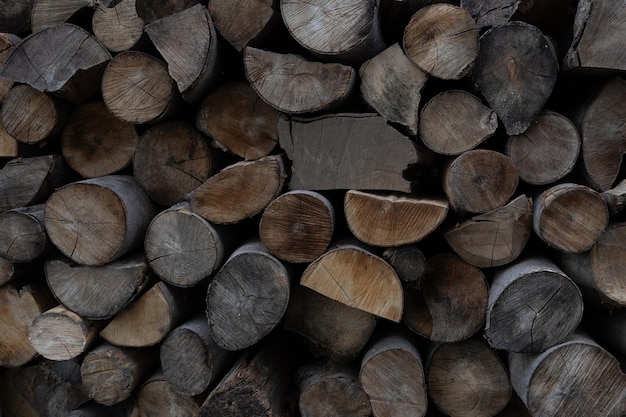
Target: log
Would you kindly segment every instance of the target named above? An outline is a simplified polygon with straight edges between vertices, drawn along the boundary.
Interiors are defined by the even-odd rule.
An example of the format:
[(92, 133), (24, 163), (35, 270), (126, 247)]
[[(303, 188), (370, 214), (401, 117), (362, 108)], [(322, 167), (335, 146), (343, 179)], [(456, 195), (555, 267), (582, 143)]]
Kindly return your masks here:
[(443, 232), (443, 236), (453, 250), (458, 255), (466, 262), (480, 268), (503, 266), (517, 259), (526, 247), (532, 231), (532, 207), (530, 199), (524, 195), (520, 195), (504, 206), (480, 215), (474, 216), (457, 224)]
[(59, 155), (47, 155), (26, 158), (22, 157), (11, 159), (0, 171), (0, 187), (3, 191), (0, 195), (0, 213), (11, 209), (44, 203), (51, 193), (66, 182), (66, 170), (63, 158)]
[(614, 187), (601, 193), (601, 195), (607, 206), (610, 215), (616, 214), (622, 211), (626, 205), (626, 180), (622, 180)]
[(4, 128), (1, 116), (0, 118), (0, 158), (14, 158), (19, 155), (18, 150), (18, 141), (14, 138), (8, 134)]
[[(349, 114), (330, 114), (314, 118), (279, 119), (279, 143), (292, 162), (292, 173), (289, 185), (290, 190), (298, 189), (321, 190), (344, 189), (379, 190), (411, 192), (413, 183), (430, 176), (433, 156), (430, 151), (414, 142), (388, 125), (382, 117), (371, 114)], [(334, 159), (333, 155), (342, 156)]]
[(78, 263), (93, 266), (102, 265), (110, 262), (135, 249), (141, 244), (148, 225), (155, 213), (154, 205), (132, 176), (120, 175), (110, 175), (81, 181), (69, 184), (59, 189), (52, 194), (46, 203), (44, 225), (51, 241), (63, 254)]
[(171, 331), (161, 345), (160, 350), (160, 359), (162, 370), (166, 380), (176, 392), (188, 396), (196, 396), (202, 394), (227, 371), (234, 362), (235, 358), (232, 352), (221, 349), (213, 339), (210, 332), (208, 322), (204, 314), (198, 314), (191, 319)]
[(259, 241), (251, 241), (236, 249), (210, 282), (206, 296), (206, 314), (211, 334), (216, 344), (224, 349), (233, 351), (245, 349), (257, 343), (278, 326), (285, 313), (290, 296), (291, 280), (290, 272), (277, 258), (273, 257)]
[(402, 319), (403, 305), (403, 292), (400, 280), (393, 268), (382, 259), (371, 252), (349, 242), (333, 245), (330, 250), (307, 266), (302, 275), (300, 284), (334, 300), (392, 321), (398, 322)]
[(545, 243), (566, 253), (579, 253), (589, 250), (598, 239), (600, 235), (607, 227), (609, 214), (605, 203), (599, 193), (585, 186), (571, 183), (563, 183), (547, 189), (536, 198), (534, 203), (533, 226), (536, 235), (540, 237)]
[(524, 132), (543, 108), (555, 85), (559, 68), (556, 51), (551, 41), (534, 26), (516, 21), (495, 26), (483, 34), (480, 39), (480, 50), (476, 59), (473, 74), (476, 84), (489, 105), (496, 113), (509, 135), (518, 135)]
[(476, 338), (472, 338), (461, 342), (437, 344), (430, 348), (426, 366), (427, 384), (431, 400), (438, 408), (451, 417), (493, 416), (502, 410), (510, 400), (512, 391), (507, 370), (495, 351), (491, 350), (485, 341)]
[(0, 10), (0, 32), (20, 34), (30, 31), (31, 14), (30, 13), (34, 0), (11, 0), (10, 2), (6, 2)]
[(204, 417), (219, 415), (223, 417), (238, 417), (246, 415), (252, 415), (260, 417), (278, 417), (294, 415), (293, 411), (297, 394), (292, 377), (295, 365), (294, 353), (287, 344), (278, 337), (266, 339), (254, 348), (245, 352), (237, 362), (209, 395), (202, 405), (199, 416)]
[(61, 1), (53, 0), (34, 0), (31, 11), (31, 29), (34, 34), (44, 29), (54, 27), (62, 24), (66, 22), (76, 13), (85, 8), (95, 8), (96, 4), (94, 0), (65, 0)]
[(120, 119), (134, 124), (153, 123), (164, 119), (174, 111), (177, 103), (177, 93), (174, 80), (171, 78), (163, 61), (145, 53), (136, 51), (124, 51), (111, 59), (102, 76), (101, 88), (103, 100), (111, 113)]
[(0, 331), (3, 336), (3, 341), (0, 345), (0, 367), (18, 367), (24, 365), (33, 359), (38, 354), (30, 343), (28, 337), (29, 326), (35, 318), (45, 311), (54, 306), (54, 301), (47, 287), (30, 284), (24, 286), (8, 285), (0, 287)]
[(165, 378), (162, 372), (158, 371), (143, 383), (136, 394), (137, 409), (140, 416), (168, 417), (174, 414), (181, 417), (197, 417), (200, 410), (201, 401), (177, 392)]
[(425, 381), (425, 376), (421, 357), (415, 346), (405, 334), (397, 332), (384, 335), (375, 340), (364, 354), (361, 363), (359, 380), (370, 401), (374, 417), (423, 417), (426, 412), (428, 402)]
[[(1, 70), (5, 62), (12, 53), (17, 45), (21, 44), (21, 39), (17, 36), (10, 33), (4, 33), (0, 32), (0, 70)], [(0, 103), (2, 102), (14, 84), (12, 80), (2, 78), (0, 81)], [(3, 25), (0, 23), (0, 27)]]
[(581, 416), (599, 416), (616, 417), (623, 415), (626, 392), (626, 375), (622, 372), (616, 359), (587, 336), (577, 331), (565, 341), (541, 353), (531, 354), (512, 353), (509, 357), (509, 366), (512, 385), (532, 415), (537, 417), (550, 416), (567, 416), (575, 414)]
[(185, 321), (200, 307), (202, 294), (198, 291), (193, 291), (171, 286), (163, 282), (158, 282), (135, 300), (130, 303), (113, 318), (100, 332), (100, 336), (109, 343), (117, 346), (142, 348), (156, 345), (165, 339), (169, 332)]
[(436, 230), (445, 218), (448, 212), (448, 204), (447, 200), (420, 197), (389, 194), (378, 194), (354, 190), (350, 190), (345, 194), (344, 203), (344, 213), (349, 229), (355, 237), (363, 242), (373, 246), (392, 247), (413, 243), (420, 241)]
[(359, 70), (361, 95), (368, 105), (391, 123), (397, 123), (406, 128), (411, 135), (417, 134), (418, 124), (418, 110), (421, 98), (421, 92), (429, 76), (412, 63), (405, 54), (400, 44), (396, 43), (363, 63)]
[(237, 231), (226, 227), (214, 226), (206, 220), (191, 210), (187, 201), (173, 206), (159, 213), (151, 222), (146, 233), (144, 244), (146, 255), (151, 269), (164, 281), (170, 284), (181, 287), (193, 287), (209, 276), (220, 267), (226, 259), (239, 235)]
[(322, 295), (315, 291), (300, 285), (292, 287), (288, 307), (285, 314), (283, 329), (298, 334), (314, 357), (326, 357), (333, 361), (340, 362), (349, 362), (355, 360), (370, 338), (376, 325), (375, 317), (371, 314), (362, 310), (351, 307)]
[(458, 156), (444, 168), (443, 177), (443, 190), (448, 198), (450, 207), (457, 212), (464, 213), (482, 214), (505, 205), (513, 195), (517, 188), (519, 177), (517, 168), (508, 157), (496, 151), (485, 149), (476, 149), (464, 153)]
[(584, 305), (580, 290), (568, 276), (552, 262), (546, 258), (540, 257), (530, 257), (497, 271), (494, 275), (490, 290), (486, 317), (485, 336), (490, 346), (496, 349), (512, 352), (541, 352), (564, 341), (578, 326), (582, 318)]
[(281, 193), (287, 176), (284, 167), (284, 159), (282, 155), (272, 155), (253, 161), (242, 161), (226, 167), (208, 179), (188, 195), (187, 199), (193, 211), (212, 223), (223, 224), (229, 224), (236, 223), (261, 213), (268, 204)]
[(100, 404), (107, 406), (118, 404), (130, 397), (133, 392), (155, 369), (158, 365), (158, 348), (139, 348), (117, 347), (104, 342), (92, 349), (84, 358), (80, 370), (81, 375), (84, 386), (90, 398)]
[(67, 164), (84, 178), (91, 178), (113, 174), (127, 167), (131, 162), (136, 149), (139, 137), (133, 124), (121, 120), (112, 115), (102, 101), (89, 101), (73, 110), (61, 133), (61, 144), (62, 154)]
[(577, 3), (577, 9), (573, 29), (573, 39), (563, 62), (564, 69), (576, 69), (574, 68), (626, 70), (626, 56), (620, 48), (621, 42), (618, 34), (623, 33), (626, 28), (625, 18), (626, 10), (621, 2), (613, 0), (606, 1), (590, 0), (582, 0)]
[(338, 364), (328, 361), (324, 361), (299, 367), (295, 377), (299, 390), (299, 408), (301, 417), (343, 416), (348, 417), (367, 417), (371, 415), (372, 409), (369, 399), (359, 384), (358, 371), (354, 365)]
[(62, 305), (58, 305), (44, 312), (39, 316), (35, 318), (29, 327), (29, 339), (34, 349), (45, 358), (54, 361), (63, 361), (73, 359), (86, 352), (97, 339), (99, 331), (104, 324), (100, 322), (93, 322), (83, 318)]
[(347, 100), (355, 86), (356, 80), (356, 70), (352, 67), (336, 63), (322, 63), (308, 60), (302, 56), (294, 54), (282, 54), (246, 46), (243, 51), (243, 59), (246, 78), (251, 85), (262, 99), (281, 112), (292, 114), (327, 111), (338, 106)]
[[(94, 95), (98, 90), (104, 67), (111, 58), (110, 53), (97, 41), (95, 37), (83, 29), (75, 25), (66, 23), (39, 31), (25, 38), (6, 61), (0, 73), (0, 77), (11, 79), (16, 82), (29, 84), (38, 91), (53, 93), (75, 103), (79, 103)], [(56, 51), (53, 54), (46, 51)]]
[(154, 22), (190, 8), (199, 3), (199, 0), (136, 0), (136, 10), (138, 15), (145, 23), (147, 25)]
[(494, 26), (506, 23), (511, 19), (518, 9), (523, 0), (461, 0), (460, 7), (468, 11), (479, 27)]
[[(186, 9), (154, 21), (146, 25), (144, 29), (152, 43), (168, 65), (168, 71), (181, 93), (184, 100), (193, 103), (203, 97), (209, 89), (215, 86), (219, 79), (220, 73), (218, 54), (219, 49), (216, 31), (206, 6), (198, 3)], [(141, 4), (146, 0), (139, 0)]]
[(0, 257), (12, 262), (19, 263), (26, 263), (41, 259), (49, 252), (51, 246), (44, 227), (44, 204), (39, 204), (31, 206), (13, 209), (7, 211), (0, 214)]
[(333, 206), (327, 198), (317, 192), (305, 190), (294, 190), (283, 194), (271, 201), (264, 210), (259, 223), (259, 237), (270, 253), (283, 260), (293, 263), (302, 263), (314, 261), (326, 251), (332, 239), (335, 222), (335, 212)]
[(433, 77), (444, 79), (460, 79), (470, 73), (478, 53), (479, 45), (479, 28), (468, 12), (460, 7), (448, 4), (434, 4), (422, 8), (413, 14), (404, 31), (403, 38), (403, 47), (408, 57), (419, 67)]
[(403, 287), (410, 289), (418, 288), (427, 269), (427, 263), (426, 258), (423, 253), (417, 245), (406, 245), (404, 246), (395, 247), (385, 249), (383, 253), (383, 257), (394, 269), (403, 283)]
[(122, 0), (113, 6), (106, 6), (102, 0), (101, 0), (92, 17), (92, 26), (94, 35), (99, 41), (104, 46), (110, 51), (116, 53), (123, 52), (141, 44), (142, 36), (144, 33), (144, 23), (137, 13), (135, 0)]
[(421, 110), (419, 135), (425, 145), (434, 152), (445, 155), (458, 155), (476, 147), (494, 134), (498, 126), (498, 122), (496, 114), (482, 103), (477, 97), (467, 92), (459, 90), (447, 90), (438, 94), (427, 102)]
[(513, 162), (518, 169), (520, 178), (527, 183), (537, 185), (544, 185), (557, 182), (572, 171), (577, 160), (581, 146), (581, 139), (576, 127), (567, 117), (551, 111), (542, 111), (523, 134), (509, 136), (505, 143), (505, 153)]
[(221, 86), (206, 96), (200, 104), (195, 121), (195, 125), (197, 129), (211, 138), (216, 146), (248, 160), (255, 160), (268, 155), (275, 147), (278, 140), (278, 131), (277, 126), (280, 113), (261, 99), (249, 84), (242, 82), (233, 82)]
[(382, 51), (385, 47), (382, 36), (378, 11), (378, 0), (352, 1), (337, 2), (329, 1), (323, 1), (312, 3), (302, 0), (281, 0), (280, 9), (283, 20), (291, 36), (302, 46), (315, 55), (323, 59), (357, 66)]
[(489, 291), (488, 284), (482, 271), (451, 254), (439, 254), (428, 259), (428, 267), (418, 290), (406, 290), (405, 295), (405, 302), (404, 323), (414, 332), (432, 341), (439, 342), (457, 342), (468, 338), (477, 332), (484, 323)]
[(2, 102), (1, 114), (3, 127), (9, 135), (19, 142), (27, 144), (41, 144), (59, 134), (67, 116), (67, 105), (61, 101), (26, 84), (20, 84), (13, 86)]
[(599, 237), (597, 242), (587, 251), (577, 254), (562, 254), (560, 258), (560, 265), (567, 274), (573, 279), (583, 292), (596, 302), (604, 303), (614, 307), (626, 307), (626, 285), (623, 279), (623, 272), (626, 267), (624, 259), (624, 252), (626, 248), (626, 223), (620, 222), (615, 222), (610, 224)]
[(154, 283), (154, 276), (151, 274), (143, 253), (135, 253), (99, 267), (76, 265), (68, 259), (52, 259), (45, 262), (44, 267), (47, 284), (57, 300), (72, 311), (89, 320), (105, 320), (111, 318)]
[(205, 182), (216, 170), (216, 153), (210, 148), (202, 135), (191, 124), (181, 121), (167, 121), (155, 125), (147, 130), (140, 136), (133, 158), (133, 176), (151, 198), (161, 206), (170, 206), (185, 200), (185, 196)]

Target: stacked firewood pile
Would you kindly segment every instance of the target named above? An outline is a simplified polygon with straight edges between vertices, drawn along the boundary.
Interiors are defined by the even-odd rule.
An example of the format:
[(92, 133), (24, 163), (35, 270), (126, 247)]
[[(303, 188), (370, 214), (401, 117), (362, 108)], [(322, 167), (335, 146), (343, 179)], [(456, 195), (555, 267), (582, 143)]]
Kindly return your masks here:
[(8, 0), (0, 6), (0, 340), (0, 403), (2, 416), (177, 416), (292, 416), (625, 417), (626, 375), (619, 363), (626, 355), (626, 183), (622, 161), (626, 146), (626, 7), (622, 0), (466, 0), (446, 2), (422, 0)]

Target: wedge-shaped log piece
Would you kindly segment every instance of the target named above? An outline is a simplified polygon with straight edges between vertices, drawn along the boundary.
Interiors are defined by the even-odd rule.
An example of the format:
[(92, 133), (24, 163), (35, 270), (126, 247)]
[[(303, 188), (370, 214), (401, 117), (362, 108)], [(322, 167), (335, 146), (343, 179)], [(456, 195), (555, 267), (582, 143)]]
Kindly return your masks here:
[(532, 415), (538, 417), (578, 415), (586, 417), (599, 416), (616, 417), (624, 415), (626, 391), (626, 375), (621, 371), (619, 363), (613, 356), (586, 335), (576, 332), (563, 342), (541, 353), (533, 354), (511, 353), (509, 357), (509, 368), (513, 387)]
[(33, 34), (44, 29), (60, 25), (64, 23), (77, 12), (84, 8), (95, 8), (97, 2), (93, 0), (65, 0), (61, 1), (53, 0), (34, 0), (31, 12), (31, 27)]
[(343, 189), (383, 190), (408, 192), (412, 190), (412, 181), (417, 181), (421, 175), (427, 175), (430, 171), (433, 160), (432, 153), (389, 126), (382, 117), (371, 114), (338, 114), (309, 118), (279, 119), (279, 141), (292, 163), (292, 176), (289, 185), (290, 189), (328, 190)]
[(300, 284), (332, 299), (347, 305), (396, 322), (401, 321), (403, 309), (403, 292), (400, 280), (391, 266), (381, 258), (358, 246), (346, 243), (337, 245), (309, 265), (302, 274)]
[(356, 79), (356, 70), (352, 67), (335, 63), (322, 63), (308, 60), (299, 55), (277, 53), (254, 48), (247, 46), (243, 52), (243, 57), (246, 77), (260, 97), (279, 111), (292, 114), (305, 113), (328, 110), (346, 100), (354, 88)]
[(44, 266), (47, 283), (56, 299), (71, 310), (85, 318), (95, 320), (108, 320), (155, 282), (142, 252), (128, 256), (99, 267), (77, 265), (66, 259), (57, 259), (47, 261)]
[(474, 19), (479, 27), (492, 26), (508, 22), (518, 9), (522, 0), (460, 0), (460, 6), (469, 12), (469, 13)]
[(416, 65), (432, 76), (443, 79), (459, 79), (470, 73), (479, 48), (479, 28), (468, 12), (460, 7), (449, 4), (434, 4), (422, 8), (414, 14), (405, 29), (403, 37), (403, 45), (407, 55)]
[(137, 347), (153, 346), (165, 339), (169, 332), (182, 323), (200, 306), (202, 296), (199, 291), (195, 291), (173, 287), (163, 282), (159, 282), (138, 298), (129, 304), (115, 316), (100, 333), (101, 338), (116, 346)]
[(515, 352), (541, 352), (563, 341), (574, 331), (581, 321), (583, 310), (583, 299), (579, 289), (569, 277), (548, 259), (541, 257), (529, 257), (496, 272), (490, 290), (485, 332), (486, 339), (493, 348)]
[(523, 133), (531, 124), (536, 116), (543, 108), (552, 91), (557, 78), (559, 67), (556, 52), (552, 42), (536, 27), (522, 22), (515, 21), (493, 27), (480, 37), (480, 50), (475, 63), (473, 76), (477, 85), (490, 107), (495, 111), (509, 135), (517, 135)]
[(566, 253), (579, 253), (589, 250), (608, 226), (609, 214), (606, 204), (599, 193), (586, 186), (570, 183), (563, 183), (552, 187), (544, 191), (534, 200), (533, 228), (536, 234), (548, 245)]
[(44, 227), (44, 204), (39, 204), (33, 206), (25, 207), (9, 210), (0, 214), (0, 257), (12, 262), (30, 262), (43, 257), (51, 246)]
[(523, 195), (516, 198), (506, 205), (481, 215), (475, 216), (456, 225), (452, 228), (444, 232), (443, 236), (451, 247), (462, 259), (471, 264), (481, 268), (501, 266), (509, 263), (516, 259), (525, 248), (532, 231), (532, 206), (530, 200)]
[(362, 64), (359, 71), (361, 79), (360, 88), (362, 96), (369, 105), (388, 121), (402, 125), (413, 135), (417, 134), (418, 122), (418, 110), (421, 98), (421, 91), (429, 76), (412, 63), (404, 53), (400, 45), (396, 43)]
[(120, 52), (128, 50), (136, 46), (140, 43), (144, 30), (144, 23), (137, 13), (135, 0), (122, 0), (113, 6), (106, 6), (102, 0), (94, 12), (92, 19), (92, 27), (95, 37), (111, 52)]
[(225, 224), (235, 223), (251, 217), (261, 212), (282, 191), (286, 177), (282, 155), (272, 155), (253, 161), (244, 161), (228, 166), (209, 178), (201, 185), (188, 195), (188, 200), (193, 211), (212, 223)]
[(438, 228), (445, 218), (448, 212), (448, 204), (446, 200), (387, 194), (376, 194), (354, 190), (350, 190), (345, 194), (344, 203), (344, 212), (349, 228), (356, 238), (369, 245), (378, 246), (393, 247), (420, 241)]
[(6, 61), (0, 73), (1, 77), (10, 79), (16, 82), (25, 83), (42, 92), (58, 93), (75, 102), (81, 101), (97, 92), (104, 65), (111, 59), (110, 53), (97, 41), (95, 37), (80, 27), (70, 24), (63, 24), (39, 31), (25, 38)]

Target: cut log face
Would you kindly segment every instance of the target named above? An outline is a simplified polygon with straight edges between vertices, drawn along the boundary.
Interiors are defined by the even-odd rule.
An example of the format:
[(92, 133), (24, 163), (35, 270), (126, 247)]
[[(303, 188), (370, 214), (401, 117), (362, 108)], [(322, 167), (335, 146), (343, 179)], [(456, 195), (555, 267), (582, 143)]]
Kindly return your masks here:
[(305, 48), (314, 54), (330, 60), (354, 64), (359, 64), (375, 55), (384, 49), (378, 13), (378, 0), (345, 0), (339, 3), (331, 0), (318, 1), (313, 3), (302, 0), (280, 0), (280, 11), (286, 26), (293, 38)]
[(248, 46), (243, 50), (243, 55), (246, 77), (259, 96), (269, 104), (282, 112), (291, 114), (315, 112), (329, 109), (336, 106), (345, 100), (354, 88), (356, 80), (356, 70), (349, 66), (333, 63), (323, 63), (310, 61), (299, 55), (291, 54), (281, 54), (254, 48)]
[(225, 224), (232, 224), (251, 217), (261, 212), (282, 191), (286, 177), (283, 162), (283, 157), (279, 155), (273, 155), (254, 161), (243, 161), (227, 167), (209, 178), (201, 185), (189, 194), (187, 198), (193, 211), (212, 223)]
[(391, 191), (411, 192), (412, 187), (410, 171), (429, 171), (433, 155), (426, 149), (420, 146), (388, 125), (382, 117), (370, 114), (336, 114), (312, 118), (293, 119), (289, 120), (281, 118), (279, 122), (279, 141), (292, 163), (292, 173), (289, 189), (329, 190), (338, 189), (386, 190)]
[(280, 261), (268, 253), (266, 248), (257, 240), (243, 245), (234, 252), (210, 283), (206, 297), (206, 312), (212, 337), (219, 346), (227, 350), (240, 350), (256, 344), (279, 324), (287, 308), (291, 285), (289, 272)]
[(573, 332), (580, 322), (583, 311), (583, 300), (580, 291), (571, 279), (549, 260), (539, 257), (535, 258), (531, 257), (502, 269), (495, 274), (491, 286), (486, 321), (485, 335), (492, 348), (516, 352), (541, 352), (563, 341)]
[(619, 364), (614, 357), (586, 336), (575, 332), (566, 341), (543, 352), (533, 355), (513, 353), (509, 356), (509, 366), (512, 385), (533, 416), (544, 417), (559, 415), (601, 416), (616, 417), (623, 415), (626, 392), (626, 376), (620, 369)]
[(385, 249), (383, 253), (383, 257), (394, 269), (406, 288), (413, 289), (418, 288), (425, 273), (427, 268), (427, 262), (423, 253), (416, 244)]
[(200, 404), (193, 398), (178, 392), (161, 376), (152, 377), (141, 386), (136, 395), (137, 409), (140, 416), (150, 416), (157, 417), (161, 416), (165, 417), (170, 416), (174, 413), (180, 417), (194, 417), (198, 416), (200, 409)]
[(316, 259), (324, 253), (330, 244), (333, 234), (335, 218), (334, 210), (329, 200), (319, 193), (303, 190), (295, 190), (283, 194), (275, 199), (265, 208), (259, 224), (259, 235), (261, 240), (272, 254), (283, 260), (294, 263), (310, 262)]
[(141, 38), (144, 32), (144, 22), (137, 14), (135, 0), (123, 0), (112, 6), (105, 6), (102, 0), (94, 12), (92, 19), (92, 26), (95, 37), (111, 52), (120, 52), (128, 50), (137, 45)]
[(434, 4), (422, 8), (414, 14), (405, 29), (403, 37), (403, 46), (408, 57), (423, 70), (432, 76), (443, 79), (459, 79), (469, 73), (478, 53), (479, 42), (478, 37), (479, 29), (475, 22), (468, 12), (460, 7), (448, 4)]
[(480, 51), (476, 60), (473, 76), (477, 85), (490, 107), (495, 111), (509, 135), (518, 135), (524, 132), (543, 108), (554, 87), (559, 69), (557, 56), (552, 42), (535, 27), (518, 21), (496, 26), (484, 33), (480, 39)]
[(579, 253), (589, 250), (606, 228), (608, 224), (609, 216), (606, 204), (600, 194), (589, 188), (582, 185), (570, 183), (564, 183), (552, 187), (541, 193), (534, 203), (533, 228), (535, 232), (545, 243), (566, 253)]
[(330, 250), (309, 265), (302, 274), (300, 284), (332, 299), (347, 305), (396, 322), (401, 321), (403, 308), (403, 292), (400, 280), (393, 268), (382, 259), (370, 252), (357, 246), (346, 244), (342, 244)]
[(9, 210), (0, 214), (0, 256), (8, 261), (21, 263), (30, 262), (42, 257), (50, 247), (49, 240), (45, 231), (44, 222), (44, 204), (37, 205)]
[(420, 241), (438, 228), (445, 218), (448, 212), (448, 204), (447, 200), (391, 195), (381, 195), (354, 190), (350, 190), (345, 194), (344, 205), (344, 212), (349, 227), (354, 236), (363, 242), (375, 246), (393, 247)]
[(519, 135), (509, 136), (505, 145), (505, 152), (516, 166), (519, 172), (520, 179), (530, 184), (543, 185), (556, 182), (572, 171), (577, 160), (581, 144), (581, 140), (576, 127), (569, 119), (555, 112), (543, 111), (535, 120), (525, 132)]
[(170, 206), (183, 201), (186, 195), (204, 183), (216, 170), (215, 154), (209, 146), (203, 136), (190, 124), (180, 121), (167, 121), (156, 125), (145, 131), (139, 139), (133, 159), (133, 176), (155, 203), (165, 206)]
[(217, 146), (225, 149), (247, 160), (255, 160), (268, 155), (274, 148), (278, 140), (278, 121), (280, 113), (261, 99), (249, 84), (241, 82), (234, 82), (222, 86), (208, 95), (201, 103), (195, 122), (197, 129), (212, 138)]
[(456, 225), (452, 228), (444, 232), (443, 236), (455, 252), (465, 261), (477, 267), (483, 268), (500, 266), (508, 264), (517, 258), (525, 248), (532, 231), (532, 207), (530, 199), (523, 195), (516, 198), (506, 205), (481, 215), (475, 216)]
[(192, 7), (198, 4), (200, 0), (136, 0), (136, 9), (139, 16), (145, 23), (147, 25), (160, 19), (162, 19)]
[(509, 401), (512, 391), (507, 370), (495, 351), (491, 350), (485, 342), (476, 338), (472, 338), (461, 342), (437, 345), (432, 348), (430, 353), (426, 371), (430, 397), (436, 406), (451, 417), (468, 417), (491, 416), (495, 415), (503, 409)]
[(61, 136), (61, 144), (63, 157), (71, 168), (85, 178), (92, 178), (112, 174), (126, 167), (131, 163), (139, 138), (136, 130), (133, 124), (121, 120), (112, 115), (101, 101), (91, 101), (81, 105), (73, 111), (63, 129)]
[(451, 207), (456, 211), (462, 213), (485, 213), (505, 205), (517, 188), (519, 177), (518, 170), (509, 158), (498, 152), (485, 149), (478, 149), (466, 152), (457, 157), (444, 169), (443, 178), (443, 189), (449, 201)]
[(44, 214), (46, 230), (53, 244), (66, 256), (82, 265), (101, 265), (110, 262), (131, 251), (141, 243), (148, 225), (154, 216), (154, 207), (148, 196), (131, 176), (111, 175), (81, 181), (70, 184), (54, 192), (47, 201)]
[(475, 96), (464, 91), (456, 90), (447, 90), (433, 97), (421, 110), (419, 136), (427, 147), (438, 154), (451, 155), (457, 155), (474, 148), (494, 134), (498, 126), (497, 115), (487, 107)]
[(518, 9), (522, 0), (461, 0), (460, 6), (469, 12), (469, 13), (474, 19), (479, 27), (492, 26), (508, 22)]
[(433, 341), (442, 342), (454, 342), (466, 339), (475, 334), (484, 323), (489, 291), (487, 282), (482, 271), (453, 255), (445, 254), (440, 254), (429, 259), (426, 273), (420, 284), (419, 290), (408, 290), (405, 294), (405, 305), (404, 322), (414, 332)]
[(65, 0), (61, 2), (54, 0), (34, 0), (31, 12), (31, 27), (33, 34), (47, 28), (54, 27), (63, 24), (73, 15), (80, 10), (87, 7), (95, 7), (95, 0)]

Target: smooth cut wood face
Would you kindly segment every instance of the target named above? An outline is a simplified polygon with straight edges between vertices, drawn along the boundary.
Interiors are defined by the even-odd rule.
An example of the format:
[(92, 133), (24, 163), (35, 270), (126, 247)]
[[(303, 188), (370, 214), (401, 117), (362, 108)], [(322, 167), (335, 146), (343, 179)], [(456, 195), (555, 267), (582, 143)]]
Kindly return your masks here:
[(626, 273), (626, 223), (620, 222), (610, 224), (605, 232), (601, 235), (597, 242), (591, 249), (590, 254), (594, 282), (603, 297), (606, 297), (611, 303), (615, 303), (621, 306), (626, 306), (626, 280), (623, 279)]
[(10, 210), (0, 214), (0, 256), (12, 262), (30, 262), (36, 259), (42, 255), (49, 243), (43, 222), (43, 213), (44, 205), (36, 205), (28, 207)]
[(250, 41), (255, 39), (259, 35), (274, 21), (278, 19), (279, 12), (273, 6), (274, 0), (212, 0), (208, 2), (208, 9), (216, 28), (226, 41), (230, 43), (237, 51), (241, 51)]
[(157, 380), (153, 381), (149, 381), (143, 385), (138, 392), (137, 397), (137, 408), (140, 415), (161, 416), (165, 417), (174, 414), (179, 417), (194, 417), (198, 416), (200, 410), (200, 406), (196, 400), (190, 396), (184, 395), (178, 392), (165, 380)]
[(136, 0), (123, 0), (113, 7), (106, 7), (101, 3), (94, 12), (92, 20), (92, 26), (95, 37), (111, 52), (121, 52), (130, 49), (135, 46), (143, 34), (144, 26), (143, 20), (138, 16), (135, 5), (136, 5)]
[(34, 144), (42, 141), (51, 135), (62, 118), (57, 109), (52, 98), (26, 84), (21, 84), (13, 87), (4, 99), (2, 109), (2, 123), (7, 133), (20, 142), (28, 144)]

